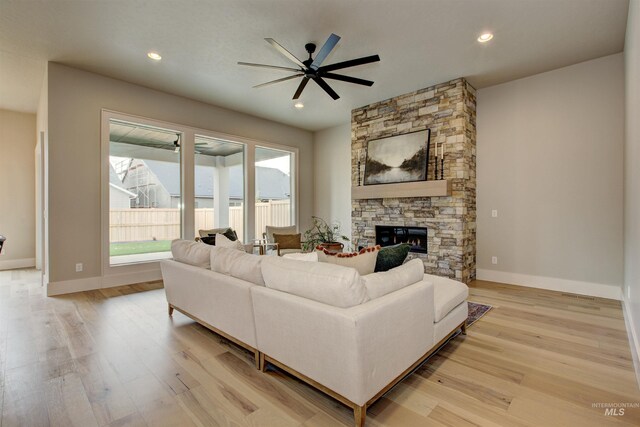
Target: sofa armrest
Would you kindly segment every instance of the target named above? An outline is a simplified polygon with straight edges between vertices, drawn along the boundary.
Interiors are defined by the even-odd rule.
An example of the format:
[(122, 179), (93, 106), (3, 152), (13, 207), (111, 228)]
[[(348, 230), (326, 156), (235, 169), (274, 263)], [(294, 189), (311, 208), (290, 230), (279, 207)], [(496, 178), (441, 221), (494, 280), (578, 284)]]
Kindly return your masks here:
[(423, 281), (363, 304), (349, 308), (339, 308), (268, 288), (257, 287), (251, 288), (258, 349), (270, 357), (319, 383), (358, 405), (363, 405), (428, 351), (433, 345), (433, 284)]

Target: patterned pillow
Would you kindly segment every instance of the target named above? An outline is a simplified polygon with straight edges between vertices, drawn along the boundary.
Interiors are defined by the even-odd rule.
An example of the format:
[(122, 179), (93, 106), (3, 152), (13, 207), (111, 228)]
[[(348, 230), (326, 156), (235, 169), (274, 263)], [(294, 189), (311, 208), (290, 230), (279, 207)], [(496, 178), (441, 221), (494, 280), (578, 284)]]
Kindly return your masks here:
[(375, 272), (380, 272), (387, 271), (402, 265), (404, 262), (411, 248), (411, 245), (407, 243), (403, 243), (396, 245), (383, 247), (378, 254), (375, 267)]
[(325, 262), (348, 267), (355, 268), (361, 276), (373, 273), (375, 269), (377, 256), (381, 247), (379, 246), (364, 248), (358, 252), (350, 253), (336, 253), (328, 251), (321, 246), (317, 246), (316, 251), (318, 254), (318, 260), (321, 262)]
[(214, 234), (210, 234), (207, 236), (203, 236), (199, 239), (204, 243), (210, 245), (216, 245), (216, 234), (221, 234), (228, 238), (229, 240), (234, 241), (238, 240), (236, 232), (234, 230), (230, 228), (225, 228), (227, 229), (223, 229), (222, 228), (223, 232)]

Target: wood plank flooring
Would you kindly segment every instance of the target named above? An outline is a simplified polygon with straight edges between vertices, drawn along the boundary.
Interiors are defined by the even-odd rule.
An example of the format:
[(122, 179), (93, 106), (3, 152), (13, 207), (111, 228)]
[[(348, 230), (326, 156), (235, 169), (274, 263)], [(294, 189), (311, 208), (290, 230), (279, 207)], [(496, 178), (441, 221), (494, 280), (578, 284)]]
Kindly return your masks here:
[[(260, 372), (254, 368), (252, 354), (216, 335), (177, 312), (169, 319), (162, 283), (148, 283), (47, 298), (39, 282), (39, 274), (32, 270), (0, 271), (0, 426), (349, 426), (353, 424), (352, 411), (332, 399), (279, 371)], [(593, 403), (640, 402), (620, 302), (478, 281), (472, 283), (470, 301), (492, 304), (495, 308), (468, 330), (468, 336), (458, 336), (439, 353), (369, 409), (367, 419), (368, 426), (610, 426), (640, 425), (640, 408), (625, 409), (624, 416), (604, 416), (604, 409), (591, 407)]]

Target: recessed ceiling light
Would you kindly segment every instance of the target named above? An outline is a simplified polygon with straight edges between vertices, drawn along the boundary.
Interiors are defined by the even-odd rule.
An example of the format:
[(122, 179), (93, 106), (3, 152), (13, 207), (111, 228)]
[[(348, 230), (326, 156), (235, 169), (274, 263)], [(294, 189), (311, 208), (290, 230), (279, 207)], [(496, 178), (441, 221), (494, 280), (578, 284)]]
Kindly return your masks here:
[(300, 109), (304, 108), (304, 104), (301, 102), (296, 102), (294, 105), (295, 108)]
[(159, 61), (162, 59), (161, 55), (155, 52), (148, 52), (147, 55), (150, 59), (157, 61)]
[(491, 33), (482, 33), (477, 39), (477, 41), (481, 43), (485, 43), (489, 41), (493, 38), (493, 34)]

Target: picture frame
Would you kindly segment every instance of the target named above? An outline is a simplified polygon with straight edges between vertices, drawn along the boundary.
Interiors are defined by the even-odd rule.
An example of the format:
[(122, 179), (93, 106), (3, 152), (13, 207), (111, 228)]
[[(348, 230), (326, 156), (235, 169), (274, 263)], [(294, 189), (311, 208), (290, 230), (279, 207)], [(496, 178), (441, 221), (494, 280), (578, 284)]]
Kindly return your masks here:
[(431, 132), (429, 128), (421, 131), (412, 132), (394, 136), (371, 140), (367, 141), (367, 148), (364, 175), (364, 185), (376, 185), (408, 182), (427, 181)]

